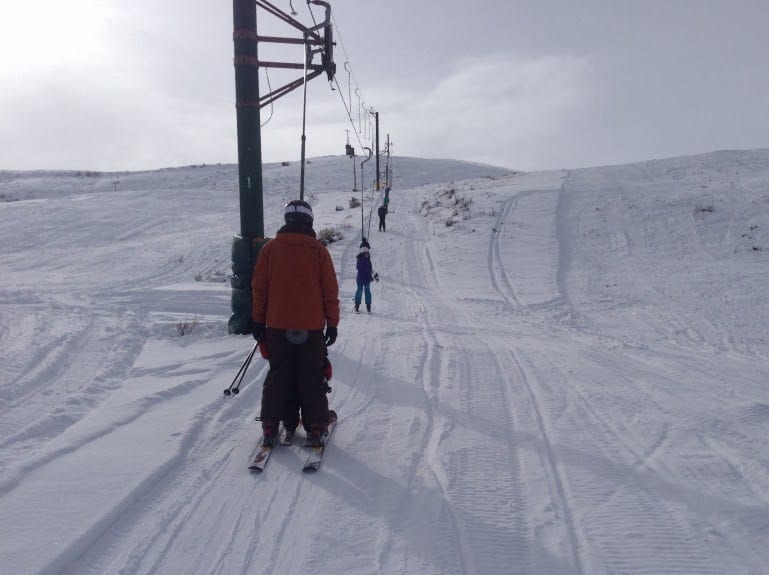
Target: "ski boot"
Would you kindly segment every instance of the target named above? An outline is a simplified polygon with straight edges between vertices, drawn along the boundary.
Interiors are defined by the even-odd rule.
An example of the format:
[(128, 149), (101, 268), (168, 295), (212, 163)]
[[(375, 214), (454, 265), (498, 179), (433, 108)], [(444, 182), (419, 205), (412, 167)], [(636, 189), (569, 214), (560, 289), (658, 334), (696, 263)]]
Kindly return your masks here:
[(263, 433), (262, 444), (261, 442), (262, 447), (273, 447), (278, 444), (279, 438), (279, 433), (278, 426), (270, 423), (263, 422), (262, 427)]

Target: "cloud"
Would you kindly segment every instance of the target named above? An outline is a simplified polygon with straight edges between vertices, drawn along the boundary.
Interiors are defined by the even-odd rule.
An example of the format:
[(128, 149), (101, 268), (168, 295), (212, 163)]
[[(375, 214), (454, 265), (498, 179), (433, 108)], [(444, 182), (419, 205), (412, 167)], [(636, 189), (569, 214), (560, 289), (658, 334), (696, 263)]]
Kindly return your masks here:
[[(424, 27), (418, 18), (402, 24), (403, 15), (431, 9), (398, 1), (374, 30), (360, 25), (377, 11), (363, 2), (339, 11), (338, 17), (349, 16), (345, 29), (365, 103), (380, 112), (381, 141), (391, 133), (395, 155), (467, 159), (527, 170), (552, 169), (627, 162), (728, 147), (766, 146), (766, 74), (760, 73), (766, 40), (756, 13), (745, 12), (727, 31), (721, 27), (727, 8), (692, 22), (681, 8), (662, 18), (595, 7), (592, 17), (575, 23), (567, 17), (571, 4), (534, 10), (521, 19), (509, 3), (497, 2), (490, 22), (487, 9), (453, 19), (451, 10), (443, 12), (451, 33), (462, 34), (462, 42), (442, 46), (438, 59), (427, 47), (445, 39), (446, 27)], [(41, 0), (37, 2), (4, 2), (0, 15), (0, 169), (140, 169), (205, 162), (237, 162), (231, 5), (209, 2), (138, 0), (120, 3), (109, 0)], [(340, 41), (337, 52), (339, 90), (332, 92), (321, 78), (310, 83), (307, 107), (307, 155), (342, 154), (347, 130), (353, 146), (373, 146), (370, 136), (360, 143), (339, 98), (352, 99), (353, 124), (357, 127), (358, 103), (341, 59), (347, 56)], [(262, 157), (265, 162), (297, 159), (301, 150), (302, 89), (274, 103), (273, 117), (262, 131)], [(304, 54), (299, 46), (286, 46), (274, 57), (265, 45), (262, 58), (295, 61)], [(273, 89), (283, 83), (280, 70), (270, 71)], [(275, 18), (262, 18), (262, 33), (280, 33), (268, 26)], [(692, 25), (682, 37), (679, 32), (682, 21)], [(269, 90), (265, 73), (261, 77), (262, 94)], [(297, 70), (283, 71), (286, 80), (297, 77)], [(391, 42), (391, 31), (398, 25), (398, 40)]]
[[(176, 0), (180, 12), (159, 11), (144, 0), (119, 7), (104, 0), (74, 0), (63, 5), (53, 0), (45, 0), (31, 8), (22, 2), (4, 9), (0, 24), (0, 47), (5, 48), (0, 56), (0, 110), (0, 169), (89, 169), (108, 170), (141, 169), (202, 162), (235, 161), (236, 153), (231, 16), (228, 10), (217, 10), (215, 18), (197, 18), (194, 25), (178, 26), (178, 15), (194, 9)], [(29, 30), (34, 30), (40, 41), (28, 42)], [(216, 50), (206, 50), (213, 38)], [(206, 30), (213, 20), (220, 25)]]
[(0, 94), (0, 107), (15, 113), (0, 115), (0, 169), (84, 169), (117, 170), (155, 168), (201, 162), (232, 161), (235, 156), (235, 119), (232, 105), (213, 106), (206, 102), (175, 97), (132, 79), (128, 81), (118, 74), (109, 78), (70, 73), (66, 77), (51, 76), (45, 84), (38, 84), (25, 91)]
[[(0, 94), (2, 109), (17, 111), (0, 117), (0, 169), (90, 169), (113, 170), (153, 168), (202, 162), (237, 162), (236, 118), (231, 76), (225, 89), (215, 92), (177, 88), (172, 80), (158, 84), (155, 72), (127, 62), (120, 69), (100, 65), (88, 70), (60, 70), (50, 73), (45, 82), (21, 91)], [(558, 141), (573, 143), (574, 138), (565, 133), (589, 104), (590, 96), (590, 66), (585, 59), (568, 56), (553, 56), (530, 59), (500, 53), (491, 57), (460, 60), (452, 73), (421, 92), (390, 88), (376, 90), (381, 123), (380, 147), (383, 151), (386, 134), (393, 134), (395, 155), (460, 158), (522, 169), (563, 166), (568, 152), (559, 149)], [(340, 99), (349, 97), (346, 90), (332, 92), (322, 78), (308, 84), (307, 155), (343, 154), (346, 129), (354, 146), (363, 154)], [(275, 103), (274, 116), (262, 130), (262, 158), (267, 162), (298, 158), (301, 148), (302, 88)], [(357, 100), (351, 113), (357, 127)], [(269, 108), (262, 111), (263, 122), (269, 115)], [(370, 136), (363, 144), (373, 147)]]
[(70, 0), (63, 2), (56, 0), (37, 0), (33, 2), (5, 2), (0, 13), (0, 79), (5, 84), (14, 79), (58, 69), (86, 68), (106, 61), (110, 57), (106, 42), (116, 31), (113, 26), (116, 10), (108, 1)]
[[(419, 91), (407, 77), (398, 85), (391, 82), (372, 91), (377, 101), (374, 107), (380, 114), (380, 150), (384, 149), (386, 135), (391, 134), (394, 142), (393, 151), (396, 155), (466, 159), (522, 169), (538, 169), (549, 162), (551, 167), (562, 167), (557, 162), (568, 156), (567, 145), (574, 145), (575, 131), (585, 133), (582, 128), (575, 128), (583, 119), (592, 102), (592, 71), (587, 59), (568, 56), (553, 56), (528, 59), (507, 54), (496, 54), (491, 57), (462, 59), (450, 74)], [(349, 99), (348, 91), (340, 82), (341, 94), (323, 89), (321, 79), (310, 84), (310, 97), (308, 101), (307, 144), (308, 155), (343, 154), (346, 130), (358, 154), (365, 155), (352, 127), (358, 128), (358, 102), (354, 95), (351, 112), (353, 126), (348, 120), (340, 98)], [(263, 157), (266, 162), (297, 157), (299, 152), (302, 114), (300, 91), (276, 103), (273, 117), (262, 132)], [(361, 143), (373, 148), (372, 134)]]
[(389, 103), (387, 113), (389, 122), (396, 125), (394, 130), (408, 149), (414, 151), (407, 154), (402, 147), (398, 152), (407, 155), (425, 155), (438, 150), (440, 156), (488, 161), (506, 166), (520, 157), (541, 157), (542, 149), (533, 153), (532, 147), (544, 146), (556, 139), (563, 126), (589, 106), (590, 94), (590, 65), (585, 59), (568, 56), (556, 56), (528, 59), (498, 53), (492, 57), (467, 59), (460, 62), (454, 71), (425, 94), (409, 94)]

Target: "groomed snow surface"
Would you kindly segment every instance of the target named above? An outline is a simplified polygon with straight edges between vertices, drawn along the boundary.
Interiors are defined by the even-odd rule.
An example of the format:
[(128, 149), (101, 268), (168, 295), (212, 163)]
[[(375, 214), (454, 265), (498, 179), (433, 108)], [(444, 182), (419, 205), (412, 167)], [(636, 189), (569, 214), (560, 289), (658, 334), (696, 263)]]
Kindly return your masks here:
[[(246, 468), (261, 433), (257, 421), (266, 362), (255, 358), (238, 396), (222, 395), (254, 342), (248, 336), (228, 336), (230, 243), (240, 226), (236, 166), (199, 166), (140, 173), (0, 172), (0, 572), (5, 575), (40, 574), (351, 574), (769, 574), (769, 150), (718, 153), (622, 166), (541, 173), (517, 173), (465, 162), (396, 158), (386, 233), (377, 232), (376, 211), (384, 192), (372, 190), (372, 165), (364, 166), (364, 220), (380, 282), (373, 284), (373, 315), (353, 313), (355, 258), (361, 235), (361, 209), (351, 209), (352, 161), (343, 157), (314, 158), (307, 166), (307, 197), (315, 209), (316, 229), (333, 228), (345, 236), (330, 246), (340, 283), (341, 319), (338, 342), (329, 350), (334, 369), (330, 402), (341, 418), (318, 474), (302, 475), (303, 447), (280, 448), (262, 475), (250, 475)], [(297, 197), (299, 166), (265, 165), (265, 216), (268, 235), (278, 230), (284, 202)]]

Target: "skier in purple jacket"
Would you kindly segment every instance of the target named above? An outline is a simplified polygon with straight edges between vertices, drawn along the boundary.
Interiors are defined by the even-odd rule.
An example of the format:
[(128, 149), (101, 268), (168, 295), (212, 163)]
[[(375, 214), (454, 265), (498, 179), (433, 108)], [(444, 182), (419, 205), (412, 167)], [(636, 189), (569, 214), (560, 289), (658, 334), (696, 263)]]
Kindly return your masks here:
[(355, 311), (358, 312), (361, 301), (363, 295), (365, 295), (365, 300), (367, 311), (371, 313), (371, 297), (370, 284), (372, 280), (378, 281), (378, 274), (372, 274), (372, 264), (368, 247), (362, 246), (357, 257), (356, 265), (357, 273), (356, 279), (357, 285), (357, 289), (355, 295)]

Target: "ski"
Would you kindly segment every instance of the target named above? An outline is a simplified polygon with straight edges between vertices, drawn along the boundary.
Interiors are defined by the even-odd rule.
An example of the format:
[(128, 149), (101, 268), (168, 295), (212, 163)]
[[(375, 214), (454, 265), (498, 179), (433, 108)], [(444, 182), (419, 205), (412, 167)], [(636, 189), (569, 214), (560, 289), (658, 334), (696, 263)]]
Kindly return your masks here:
[(275, 445), (260, 445), (258, 450), (251, 462), (248, 468), (252, 473), (261, 473), (265, 468)]
[(328, 428), (328, 432), (323, 439), (320, 445), (311, 447), (311, 450), (307, 457), (304, 465), (302, 471), (308, 473), (314, 473), (320, 468), (325, 448), (332, 433), (332, 432), (336, 425), (337, 419), (333, 418), (329, 423)]
[[(259, 474), (263, 472), (267, 465), (273, 450), (278, 446), (292, 446), (295, 434), (287, 432), (281, 424), (279, 437), (272, 445), (260, 443), (254, 456), (248, 468), (252, 473)], [(337, 422), (337, 418), (332, 418), (328, 427), (328, 432), (324, 437), (320, 446), (310, 446), (311, 450), (307, 457), (302, 470), (305, 472), (314, 472), (318, 470), (321, 464), (326, 445)], [(306, 439), (303, 446), (309, 446)]]
[(265, 468), (268, 462), (273, 449), (278, 445), (290, 445), (290, 437), (289, 439), (289, 443), (284, 443), (288, 434), (281, 423), (279, 431), (279, 436), (272, 445), (266, 445), (262, 442), (258, 447), (258, 451), (253, 458), (248, 468), (252, 473), (261, 473)]

